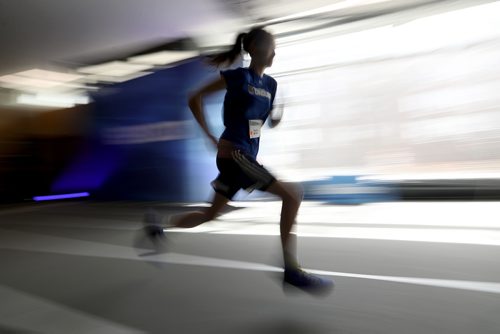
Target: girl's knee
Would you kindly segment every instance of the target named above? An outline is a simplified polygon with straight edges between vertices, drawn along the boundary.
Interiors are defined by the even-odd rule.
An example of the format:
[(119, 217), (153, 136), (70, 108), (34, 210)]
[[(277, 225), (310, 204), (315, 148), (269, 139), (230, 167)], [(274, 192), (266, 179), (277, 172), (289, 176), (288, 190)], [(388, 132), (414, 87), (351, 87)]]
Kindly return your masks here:
[(303, 187), (300, 184), (296, 183), (287, 183), (286, 182), (285, 187), (287, 190), (288, 198), (285, 200), (288, 200), (292, 202), (297, 205), (299, 205), (302, 201), (304, 193)]
[(290, 183), (277, 181), (267, 190), (271, 193), (280, 197), (285, 204), (299, 206), (302, 200), (303, 196), (303, 189), (301, 185), (296, 183)]

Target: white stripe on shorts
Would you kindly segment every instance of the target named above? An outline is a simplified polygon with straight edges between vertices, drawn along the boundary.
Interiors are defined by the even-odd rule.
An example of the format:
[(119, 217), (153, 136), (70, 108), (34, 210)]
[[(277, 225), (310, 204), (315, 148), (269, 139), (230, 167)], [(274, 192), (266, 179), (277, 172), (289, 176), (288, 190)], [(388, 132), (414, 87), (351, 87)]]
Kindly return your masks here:
[(241, 168), (253, 178), (260, 183), (262, 183), (261, 186), (271, 181), (273, 177), (268, 171), (261, 167), (257, 166), (251, 162), (239, 152), (237, 151), (232, 153), (234, 159)]

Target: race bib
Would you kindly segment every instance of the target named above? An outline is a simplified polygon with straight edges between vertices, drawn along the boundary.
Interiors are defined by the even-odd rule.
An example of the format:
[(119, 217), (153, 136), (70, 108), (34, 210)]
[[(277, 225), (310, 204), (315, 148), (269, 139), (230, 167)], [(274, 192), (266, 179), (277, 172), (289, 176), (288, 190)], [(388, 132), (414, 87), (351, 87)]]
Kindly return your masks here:
[(261, 120), (249, 120), (249, 134), (250, 138), (259, 138), (262, 125), (263, 125), (263, 121)]

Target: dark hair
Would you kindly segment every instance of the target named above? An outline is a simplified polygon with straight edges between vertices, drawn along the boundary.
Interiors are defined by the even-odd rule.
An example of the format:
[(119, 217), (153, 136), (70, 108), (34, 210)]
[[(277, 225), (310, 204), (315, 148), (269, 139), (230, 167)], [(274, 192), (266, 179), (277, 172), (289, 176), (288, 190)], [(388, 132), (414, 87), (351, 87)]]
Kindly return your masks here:
[(233, 64), (240, 55), (242, 50), (249, 52), (249, 48), (251, 43), (262, 38), (271, 36), (272, 35), (261, 27), (256, 27), (258, 28), (254, 28), (247, 33), (240, 33), (237, 37), (235, 42), (232, 48), (228, 51), (213, 55), (208, 57), (209, 59), (209, 63), (216, 66), (226, 65), (229, 66)]

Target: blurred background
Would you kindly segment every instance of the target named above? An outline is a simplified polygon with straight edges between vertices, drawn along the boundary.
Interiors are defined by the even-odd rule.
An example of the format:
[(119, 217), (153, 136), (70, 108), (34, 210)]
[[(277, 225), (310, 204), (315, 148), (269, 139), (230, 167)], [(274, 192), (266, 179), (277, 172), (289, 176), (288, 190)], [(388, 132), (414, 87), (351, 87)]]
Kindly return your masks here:
[[(500, 85), (500, 1), (466, 0), (79, 0), (0, 0), (0, 334), (228, 333), (233, 334), (407, 333), (500, 334)], [(306, 270), (336, 279), (335, 293), (320, 299), (283, 290), (279, 219), (281, 202), (259, 193), (239, 193), (218, 218), (192, 229), (166, 229), (165, 238), (153, 243), (144, 233), (143, 214), (153, 209), (167, 222), (170, 217), (207, 207), (211, 191), (210, 183), (216, 176), (215, 154), (186, 105), (189, 93), (219, 75), (219, 69), (208, 66), (203, 57), (229, 48), (238, 34), (257, 25), (264, 25), (277, 37), (275, 64), (266, 71), (279, 81), (275, 109), (284, 116), (277, 128), (263, 127), (259, 160), (280, 179), (302, 183), (305, 192), (296, 227), (299, 261)], [(214, 134), (222, 133), (222, 92), (204, 101), (209, 124)], [(250, 58), (244, 54), (236, 66), (248, 66)]]
[[(110, 0), (104, 5), (99, 1), (0, 1), (0, 202), (17, 202), (79, 196), (110, 200), (120, 199), (183, 202), (206, 200), (211, 192), (209, 183), (217, 174), (213, 156), (186, 105), (188, 93), (218, 75), (218, 70), (205, 65), (203, 56), (226, 49), (238, 34), (259, 23), (276, 35), (277, 47), (274, 66), (266, 71), (280, 83), (275, 107), (283, 111), (283, 122), (275, 129), (264, 129), (260, 160), (281, 179), (304, 182), (307, 199), (352, 202), (382, 201), (404, 199), (500, 199), (500, 96), (500, 1), (358, 0), (330, 1), (192, 0), (183, 2)], [(206, 109), (214, 133), (221, 133), (222, 93), (207, 100)], [(250, 61), (244, 56), (240, 66)]]

